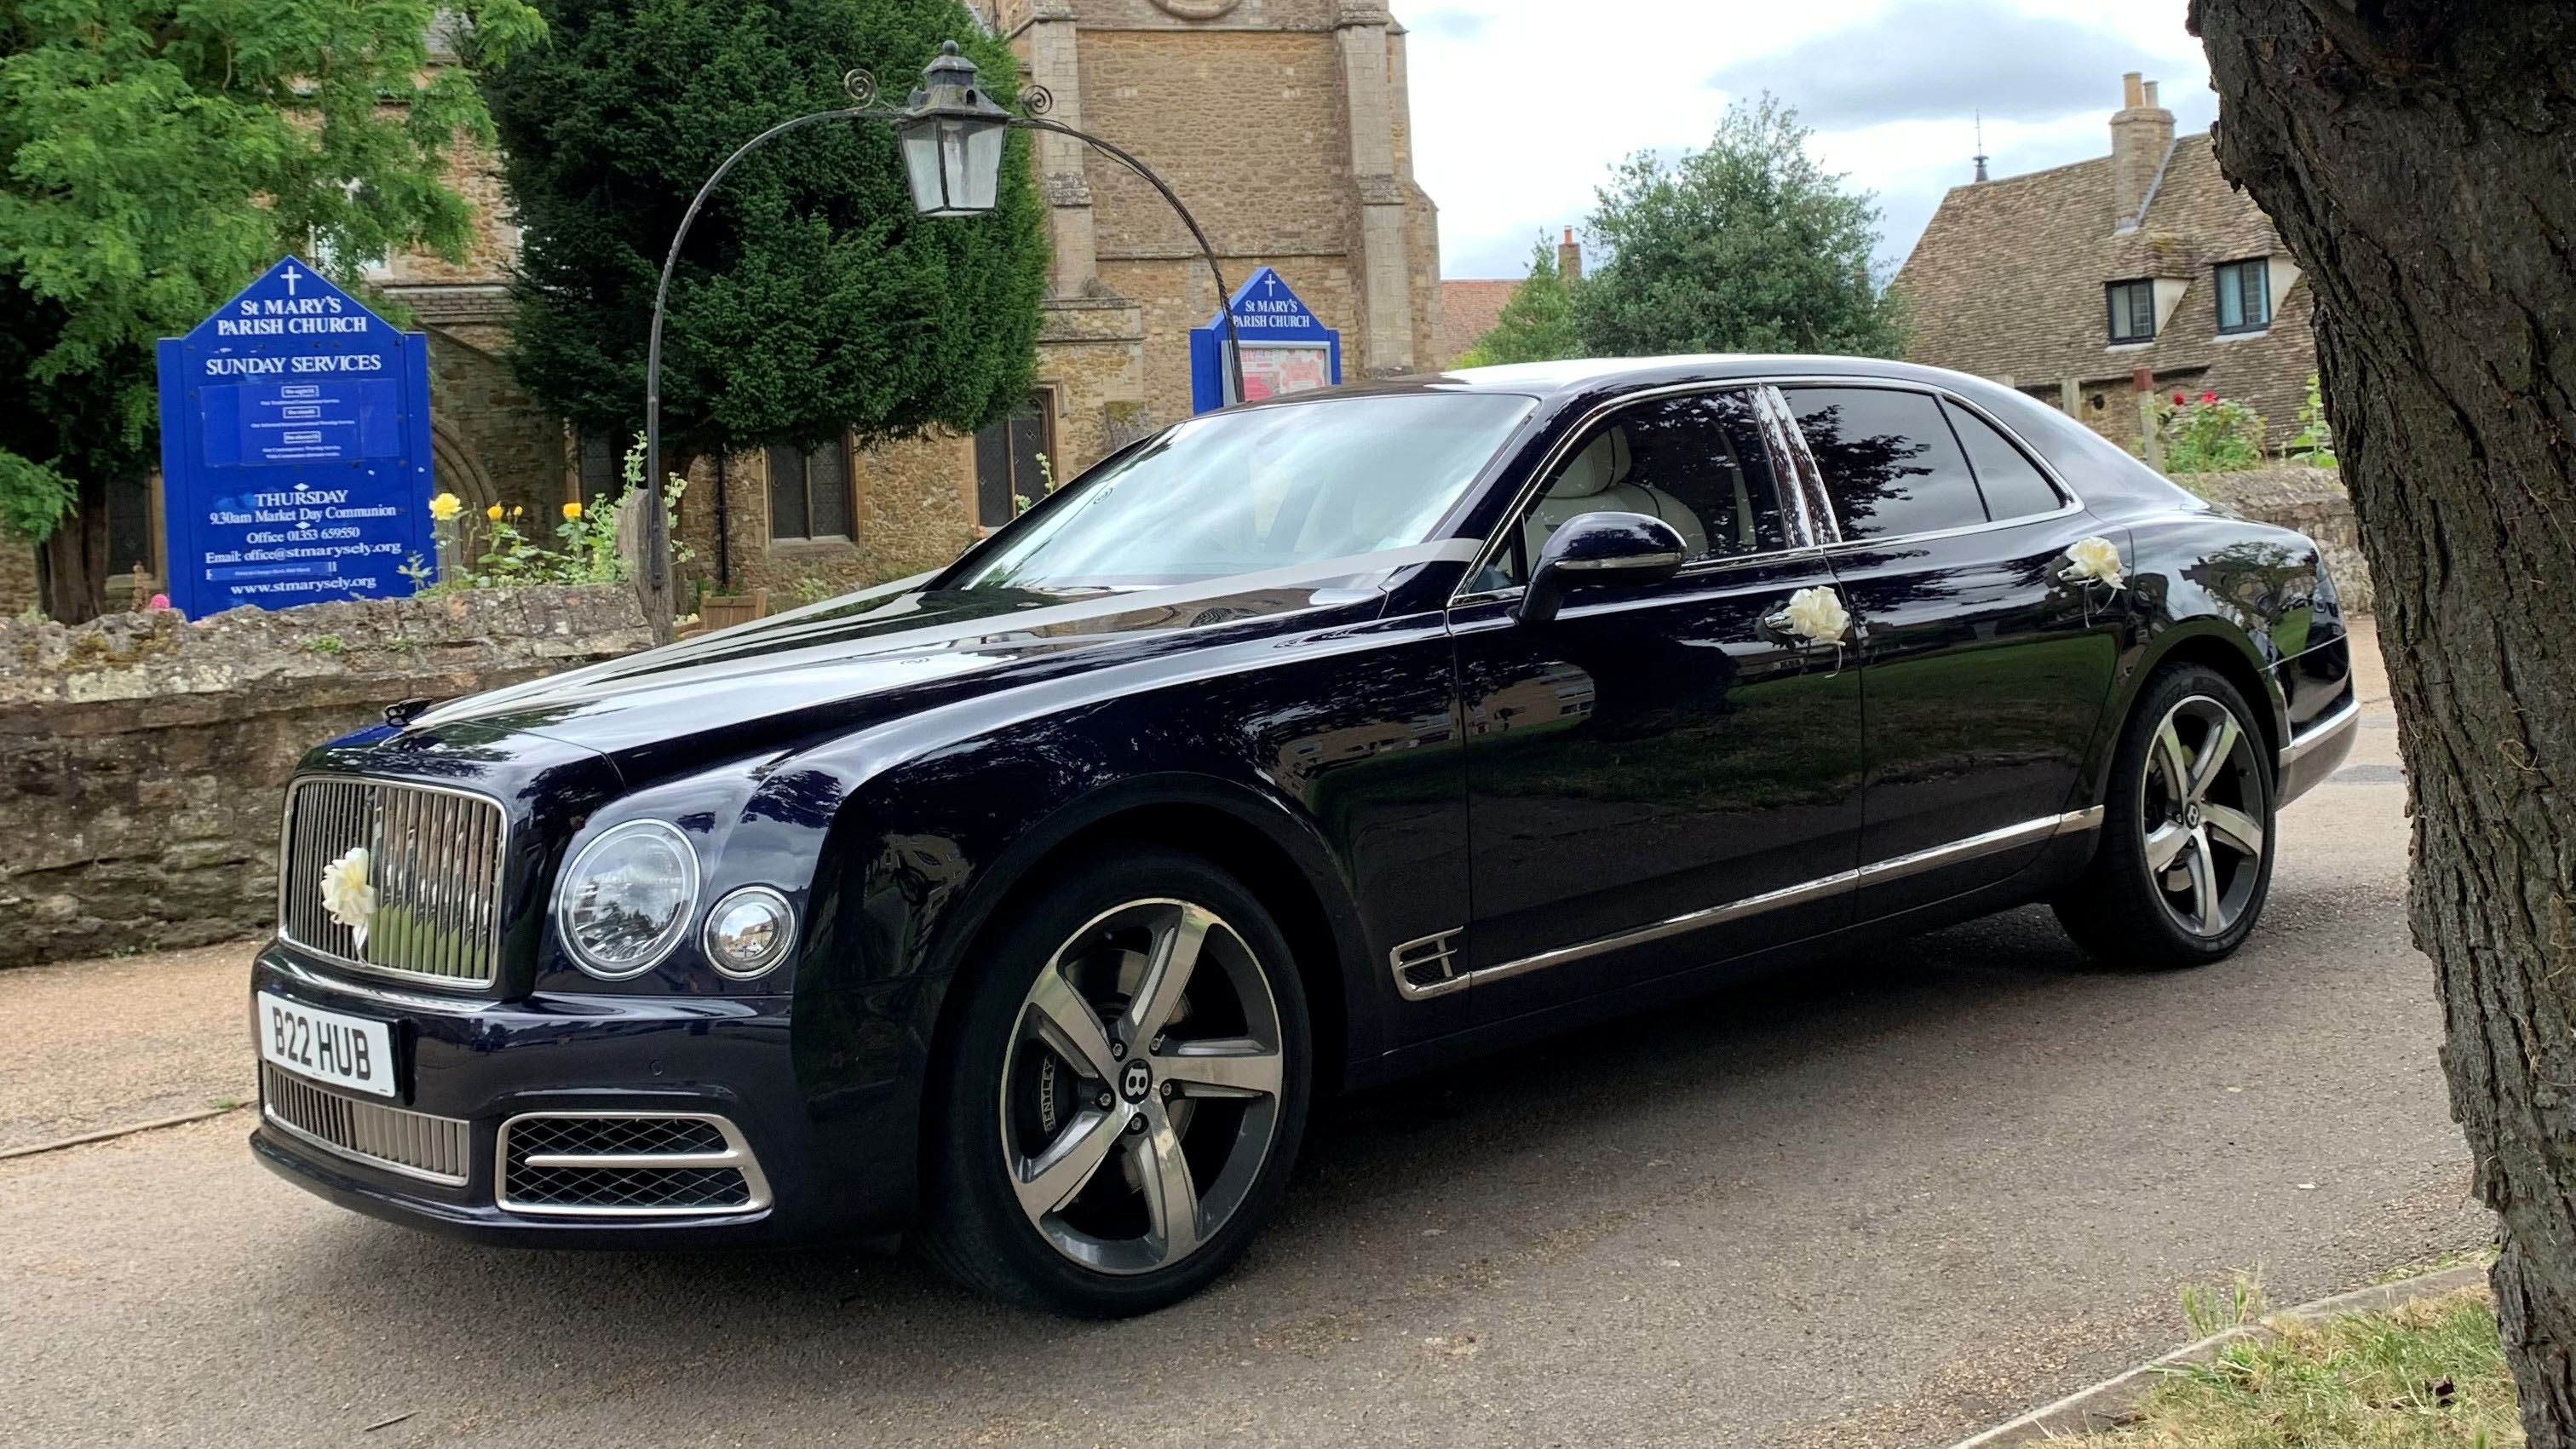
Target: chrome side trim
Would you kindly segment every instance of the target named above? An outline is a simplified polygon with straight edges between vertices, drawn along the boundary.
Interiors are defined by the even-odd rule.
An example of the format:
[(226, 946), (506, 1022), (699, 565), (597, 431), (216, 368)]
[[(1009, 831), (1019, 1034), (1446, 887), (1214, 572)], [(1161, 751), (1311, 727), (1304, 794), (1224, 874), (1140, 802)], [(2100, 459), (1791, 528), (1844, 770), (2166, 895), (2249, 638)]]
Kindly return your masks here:
[[(729, 1119), (714, 1113), (612, 1109), (570, 1109), (521, 1113), (506, 1120), (495, 1135), (495, 1201), (500, 1210), (532, 1216), (616, 1218), (665, 1217), (712, 1217), (755, 1213), (771, 1206), (771, 1189), (748, 1143)], [(524, 1122), (565, 1118), (683, 1120), (704, 1122), (714, 1127), (724, 1139), (724, 1151), (712, 1153), (612, 1154), (532, 1154), (523, 1165), (530, 1169), (559, 1168), (604, 1170), (734, 1169), (743, 1176), (746, 1197), (743, 1203), (718, 1206), (600, 1206), (518, 1202), (510, 1198), (510, 1139), (513, 1129)]]
[(1784, 888), (1676, 916), (1641, 927), (1482, 968), (1439, 983), (1436, 990), (1492, 982), (1668, 938), (1779, 909), (1825, 899), (2049, 839), (2062, 832), (2075, 833), (2098, 828), (2104, 814), (2101, 806), (2049, 817), (2041, 817)]
[(2357, 693), (2344, 705), (2310, 724), (2306, 730), (2297, 734), (2278, 752), (2276, 775), (2341, 734), (2357, 726), (2362, 711)]
[(262, 1064), (262, 1119), (268, 1125), (308, 1145), (373, 1168), (449, 1187), (466, 1185), (471, 1123), (362, 1100), (321, 1086), (266, 1063)]

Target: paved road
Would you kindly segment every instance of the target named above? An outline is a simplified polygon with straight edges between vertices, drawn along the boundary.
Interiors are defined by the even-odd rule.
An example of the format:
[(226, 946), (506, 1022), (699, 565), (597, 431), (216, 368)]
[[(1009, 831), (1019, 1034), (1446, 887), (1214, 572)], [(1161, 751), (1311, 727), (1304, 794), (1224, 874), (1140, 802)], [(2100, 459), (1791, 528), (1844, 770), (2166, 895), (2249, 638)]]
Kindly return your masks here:
[[(251, 1165), (235, 1115), (0, 1164), (0, 1422), (12, 1444), (371, 1445), (1029, 1444), (1040, 1445), (1935, 1445), (2180, 1342), (2179, 1285), (2259, 1269), (2276, 1301), (2298, 1301), (2486, 1238), (2433, 1055), (2440, 1018), (2401, 919), (2405, 826), (2383, 699), (2346, 776), (2284, 814), (2281, 864), (2266, 928), (2237, 960), (2200, 973), (2146, 978), (2091, 967), (2039, 912), (2022, 912), (1347, 1102), (1321, 1122), (1283, 1218), (1216, 1292), (1143, 1322), (1074, 1326), (966, 1298), (909, 1261), (852, 1254), (614, 1257), (478, 1251), (336, 1212)], [(52, 1010), (21, 1014), (19, 980), (0, 976), (0, 1018), (61, 1029), (70, 1063), (99, 1059), (51, 975)], [(207, 1012), (204, 1033), (239, 1032), (230, 1002)]]

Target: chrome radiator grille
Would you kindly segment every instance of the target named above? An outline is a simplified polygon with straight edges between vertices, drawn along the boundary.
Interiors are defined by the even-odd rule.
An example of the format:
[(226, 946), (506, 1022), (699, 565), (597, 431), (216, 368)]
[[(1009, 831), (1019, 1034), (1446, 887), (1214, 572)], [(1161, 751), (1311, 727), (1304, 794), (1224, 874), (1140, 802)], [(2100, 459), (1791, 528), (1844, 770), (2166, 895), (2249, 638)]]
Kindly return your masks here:
[[(498, 801), (451, 789), (366, 778), (312, 777), (291, 786), (282, 838), (278, 928), (284, 940), (350, 966), (442, 984), (472, 986), (490, 983), (497, 972), (508, 824)], [(356, 930), (334, 919), (323, 906), (322, 877), (325, 868), (358, 846), (369, 851), (368, 879), (378, 897), (362, 946)]]
[(270, 1064), (262, 1064), (263, 1115), (296, 1136), (351, 1158), (446, 1185), (461, 1186), (467, 1181), (471, 1125), (465, 1121), (409, 1111), (337, 1093), (290, 1074)]

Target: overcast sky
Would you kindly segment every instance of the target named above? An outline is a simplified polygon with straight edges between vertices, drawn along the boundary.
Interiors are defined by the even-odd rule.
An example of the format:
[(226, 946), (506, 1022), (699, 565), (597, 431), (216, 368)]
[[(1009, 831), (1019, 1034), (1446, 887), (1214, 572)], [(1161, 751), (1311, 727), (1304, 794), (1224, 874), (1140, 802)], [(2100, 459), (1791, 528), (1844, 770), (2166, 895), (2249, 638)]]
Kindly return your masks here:
[(1769, 90), (1800, 111), (1818, 160), (1879, 197), (1884, 269), (1902, 261), (1948, 187), (1971, 180), (1979, 110), (1992, 176), (2015, 175), (2109, 152), (2107, 117), (2119, 105), (2121, 73), (2142, 70), (2184, 133), (2207, 128), (2216, 111), (2199, 45), (2184, 30), (2185, 0), (2143, 0), (2122, 7), (2054, 0), (1393, 0), (1407, 30), (1417, 178), (1439, 205), (1443, 275), (1454, 278), (1520, 276), (1534, 238), (1583, 221), (1613, 163), (1641, 148), (1672, 155), (1704, 145), (1728, 102)]

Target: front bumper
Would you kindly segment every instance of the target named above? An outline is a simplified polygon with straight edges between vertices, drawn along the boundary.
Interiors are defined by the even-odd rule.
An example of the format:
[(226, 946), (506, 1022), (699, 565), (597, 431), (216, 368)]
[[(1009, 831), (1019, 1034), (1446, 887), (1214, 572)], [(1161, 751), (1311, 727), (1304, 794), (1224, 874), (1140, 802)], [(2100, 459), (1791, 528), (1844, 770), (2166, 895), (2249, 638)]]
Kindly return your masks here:
[[(262, 1121), (250, 1138), (255, 1158), (297, 1185), (351, 1209), (390, 1221), (486, 1242), (547, 1247), (780, 1246), (880, 1234), (899, 1229), (911, 1206), (913, 1135), (889, 1126), (902, 1114), (825, 1112), (798, 1077), (787, 997), (736, 998), (542, 994), (506, 1002), (356, 982), (320, 971), (274, 944), (254, 964), (252, 988), (312, 1008), (391, 1022), (402, 1095), (396, 1100), (352, 1098), (357, 1115), (400, 1118), (388, 1136), (369, 1136), (370, 1128), (315, 1132), (310, 1103), (270, 1099), (271, 1068), (263, 1067)], [(504, 1123), (526, 1123), (533, 1112), (551, 1120), (597, 1114), (710, 1122), (752, 1186), (733, 1207), (661, 1210), (552, 1204), (504, 1209)], [(463, 1146), (438, 1158), (443, 1171), (424, 1173), (365, 1151), (417, 1129), (451, 1123)], [(524, 1155), (509, 1183), (519, 1197), (529, 1176)]]

